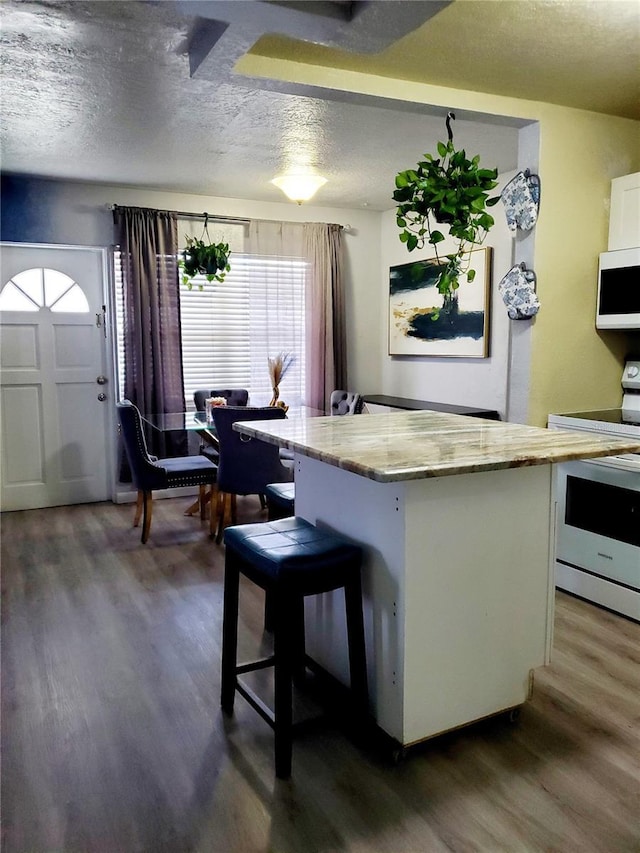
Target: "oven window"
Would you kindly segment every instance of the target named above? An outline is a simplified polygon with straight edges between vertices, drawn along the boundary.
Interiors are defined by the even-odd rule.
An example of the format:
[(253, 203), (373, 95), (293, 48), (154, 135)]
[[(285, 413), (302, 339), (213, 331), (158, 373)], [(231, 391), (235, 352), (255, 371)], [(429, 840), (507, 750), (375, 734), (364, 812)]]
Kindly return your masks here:
[(567, 476), (565, 522), (569, 525), (589, 532), (636, 546), (640, 546), (640, 492), (573, 476)]

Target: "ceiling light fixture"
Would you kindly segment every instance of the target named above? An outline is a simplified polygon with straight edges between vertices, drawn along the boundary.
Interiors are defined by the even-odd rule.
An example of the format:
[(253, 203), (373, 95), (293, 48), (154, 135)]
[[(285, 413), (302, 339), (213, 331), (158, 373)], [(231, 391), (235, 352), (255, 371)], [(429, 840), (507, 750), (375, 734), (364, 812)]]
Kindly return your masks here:
[(285, 193), (289, 199), (300, 204), (304, 201), (308, 201), (327, 181), (327, 179), (318, 175), (306, 174), (289, 174), (274, 178), (271, 182)]

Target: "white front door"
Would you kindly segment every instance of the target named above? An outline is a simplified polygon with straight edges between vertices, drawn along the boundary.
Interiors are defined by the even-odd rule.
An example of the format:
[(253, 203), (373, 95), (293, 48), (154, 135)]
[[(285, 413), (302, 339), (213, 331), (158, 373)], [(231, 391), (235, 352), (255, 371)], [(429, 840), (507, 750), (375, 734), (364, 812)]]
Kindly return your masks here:
[(4, 244), (0, 248), (0, 369), (1, 507), (4, 511), (107, 500), (109, 496), (109, 452), (107, 441), (112, 382), (107, 360), (103, 305), (104, 301), (103, 250)]

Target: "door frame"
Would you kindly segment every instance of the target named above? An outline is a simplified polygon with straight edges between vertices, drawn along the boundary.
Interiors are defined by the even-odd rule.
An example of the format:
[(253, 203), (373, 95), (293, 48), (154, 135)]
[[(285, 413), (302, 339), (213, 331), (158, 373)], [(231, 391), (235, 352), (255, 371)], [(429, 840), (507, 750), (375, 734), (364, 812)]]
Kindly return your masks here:
[(103, 326), (103, 353), (108, 392), (106, 427), (107, 489), (112, 502), (116, 502), (116, 441), (117, 429), (115, 404), (117, 392), (115, 377), (117, 377), (117, 357), (115, 319), (115, 300), (113, 274), (113, 269), (109, 262), (111, 257), (111, 249), (103, 246), (73, 245), (60, 243), (42, 243), (11, 241), (0, 241), (0, 250), (4, 247), (31, 249), (39, 249), (93, 252), (98, 254), (102, 275), (102, 300), (106, 310), (106, 322)]

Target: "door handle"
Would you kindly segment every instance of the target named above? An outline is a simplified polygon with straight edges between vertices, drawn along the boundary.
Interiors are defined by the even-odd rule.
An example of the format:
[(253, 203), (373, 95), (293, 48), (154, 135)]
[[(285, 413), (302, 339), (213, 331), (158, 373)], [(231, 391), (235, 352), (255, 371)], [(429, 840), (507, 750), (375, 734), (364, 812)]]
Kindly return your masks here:
[(103, 329), (103, 334), (106, 340), (107, 335), (106, 322), (106, 305), (102, 305), (102, 309), (101, 313), (95, 313), (96, 321), (96, 326)]
[(97, 384), (102, 385), (106, 384), (108, 380), (104, 375), (99, 375), (96, 379)]

